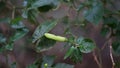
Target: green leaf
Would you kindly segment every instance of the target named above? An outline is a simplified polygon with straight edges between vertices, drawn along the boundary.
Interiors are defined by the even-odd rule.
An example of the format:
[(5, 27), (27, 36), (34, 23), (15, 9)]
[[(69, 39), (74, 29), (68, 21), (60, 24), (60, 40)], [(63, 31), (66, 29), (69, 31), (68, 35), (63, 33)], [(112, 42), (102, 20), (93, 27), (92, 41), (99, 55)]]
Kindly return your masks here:
[(36, 8), (41, 12), (46, 12), (52, 9), (57, 7), (59, 4), (59, 0), (38, 0), (31, 5), (33, 6), (29, 8), (32, 9), (36, 9)]
[(10, 66), (10, 68), (18, 68), (16, 66), (16, 62), (13, 62)]
[(110, 17), (106, 17), (102, 18), (104, 19), (104, 24), (114, 29), (115, 28), (116, 28), (119, 23), (117, 19), (115, 17), (109, 16)]
[(78, 6), (77, 10), (78, 12), (82, 10), (85, 6), (85, 5), (86, 4), (82, 3)]
[(13, 36), (10, 37), (10, 41), (12, 41), (12, 42), (17, 40), (21, 38), (29, 32), (29, 31), (25, 26), (22, 21), (24, 19), (20, 17), (18, 17), (16, 18), (12, 20), (11, 20), (10, 24), (12, 28), (16, 29), (16, 31)]
[(39, 14), (38, 15), (39, 11), (36, 9), (25, 8), (23, 11), (22, 16), (23, 18), (28, 19), (31, 23), (35, 24), (38, 23), (36, 19)]
[(28, 29), (24, 28), (20, 30), (16, 30), (16, 33), (12, 36), (10, 38), (11, 41), (15, 41), (21, 38), (26, 35), (29, 31)]
[(72, 45), (67, 51), (64, 57), (64, 59), (65, 59), (72, 55), (75, 49), (74, 45), (73, 47)]
[(79, 48), (82, 53), (89, 53), (93, 51), (95, 47), (95, 46), (94, 42), (90, 39), (86, 39), (88, 38), (84, 39), (80, 45), (80, 47)]
[(76, 43), (80, 45), (80, 43), (81, 45), (84, 39), (83, 37), (79, 37), (76, 41)]
[(35, 64), (31, 64), (26, 67), (28, 68), (37, 68), (39, 67)]
[(44, 68), (44, 64), (47, 64), (48, 66), (48, 68), (52, 66), (55, 58), (55, 56), (45, 56), (43, 57), (43, 61), (41, 67), (42, 68)]
[(28, 19), (28, 9), (23, 9), (22, 16), (22, 17), (26, 19), (27, 17)]
[(53, 8), (55, 6), (51, 5), (44, 5), (46, 6), (38, 7), (38, 10), (41, 12), (47, 12)]
[(22, 18), (20, 17), (18, 17), (16, 18), (10, 21), (12, 22), (10, 24), (12, 28), (19, 29), (26, 27), (25, 26), (22, 21)]
[(71, 35), (68, 39), (69, 44), (70, 43), (73, 43), (75, 41), (75, 37)]
[(28, 13), (26, 14), (28, 19), (31, 23), (37, 23), (37, 19), (36, 19), (38, 15), (38, 11), (36, 9), (32, 10), (33, 9), (26, 11)]
[(82, 61), (82, 53), (79, 49), (78, 47), (71, 46), (71, 47), (67, 52), (64, 58), (65, 59), (69, 57), (70, 57), (73, 62), (76, 63), (77, 63)]
[(5, 43), (6, 42), (6, 38), (3, 36), (3, 34), (0, 33), (0, 43)]
[(59, 63), (57, 64), (56, 64), (54, 68), (74, 68), (74, 65), (71, 65), (63, 63)]
[(33, 3), (34, 3), (39, 0), (26, 0), (27, 2), (27, 7), (31, 7)]
[(110, 31), (109, 28), (102, 27), (101, 31), (101, 35), (104, 36), (106, 36), (109, 32)]
[(119, 60), (115, 62), (115, 68), (120, 68), (120, 61)]
[(38, 58), (40, 59), (36, 59), (33, 63), (28, 65), (26, 68), (42, 68), (40, 66), (42, 62), (42, 58)]
[(36, 51), (39, 52), (47, 50), (53, 47), (56, 42), (56, 41), (49, 39), (45, 37), (43, 37), (39, 40), (41, 41), (37, 41), (38, 45), (36, 47)]
[(5, 47), (4, 46), (0, 46), (0, 53), (4, 52), (5, 51)]
[(59, 4), (59, 0), (38, 0), (32, 4), (32, 8), (41, 7), (47, 5), (52, 5), (57, 6)]
[(47, 21), (39, 25), (36, 29), (33, 35), (33, 43), (34, 43), (38, 40), (43, 37), (45, 33), (49, 32), (52, 28), (56, 26), (57, 22), (56, 20), (52, 21), (54, 20), (50, 21)]
[(75, 63), (83, 61), (82, 60), (82, 52), (78, 49), (80, 48), (76, 48), (74, 51), (73, 56), (72, 54), (71, 58)]
[(12, 51), (14, 47), (14, 46), (13, 42), (11, 42), (5, 46), (5, 49), (8, 50)]
[(91, 7), (87, 9), (89, 10), (85, 10), (84, 13), (84, 17), (90, 22), (95, 23), (93, 24), (98, 24), (102, 18), (104, 13), (104, 11), (102, 3), (98, 0), (91, 0), (90, 2), (91, 6), (88, 7)]
[(118, 41), (114, 42), (113, 42), (112, 46), (113, 50), (113, 53), (118, 56), (120, 55), (120, 42)]

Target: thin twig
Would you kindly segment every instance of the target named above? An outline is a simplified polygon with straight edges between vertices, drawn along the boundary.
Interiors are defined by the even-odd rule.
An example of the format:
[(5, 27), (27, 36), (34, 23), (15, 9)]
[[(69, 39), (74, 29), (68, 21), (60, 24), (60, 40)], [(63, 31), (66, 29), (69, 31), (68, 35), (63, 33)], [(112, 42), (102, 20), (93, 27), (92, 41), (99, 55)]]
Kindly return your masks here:
[(112, 39), (110, 39), (109, 44), (110, 42), (110, 47), (109, 45), (110, 51), (110, 56), (112, 63), (112, 68), (114, 68), (115, 64), (112, 53)]
[(95, 60), (99, 68), (102, 68), (102, 64), (101, 53), (100, 49), (97, 47), (98, 55), (98, 59), (94, 50), (93, 54), (94, 60)]
[(13, 20), (15, 17), (15, 6), (13, 6), (12, 17)]
[(109, 30), (110, 31), (106, 37), (107, 40), (106, 41), (102, 47), (101, 50), (102, 50), (106, 47), (109, 42), (109, 41), (111, 38), (112, 33), (112, 29), (110, 27)]
[(98, 49), (99, 60), (100, 64), (100, 68), (102, 68), (102, 62), (101, 51), (102, 50)]
[(106, 46), (108, 43), (108, 41), (106, 41), (102, 47), (101, 50), (103, 50)]
[(94, 51), (93, 54), (94, 59), (96, 62), (99, 68), (101, 68), (101, 65)]

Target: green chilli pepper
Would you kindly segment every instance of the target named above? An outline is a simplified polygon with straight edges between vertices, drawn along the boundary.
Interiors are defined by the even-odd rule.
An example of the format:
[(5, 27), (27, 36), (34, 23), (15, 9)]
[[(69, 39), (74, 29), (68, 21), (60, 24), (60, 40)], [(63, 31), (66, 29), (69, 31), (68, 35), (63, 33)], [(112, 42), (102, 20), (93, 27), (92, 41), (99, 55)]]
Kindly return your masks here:
[(65, 37), (59, 36), (53, 35), (55, 34), (46, 33), (43, 35), (47, 38), (54, 40), (63, 42), (67, 41), (67, 38)]

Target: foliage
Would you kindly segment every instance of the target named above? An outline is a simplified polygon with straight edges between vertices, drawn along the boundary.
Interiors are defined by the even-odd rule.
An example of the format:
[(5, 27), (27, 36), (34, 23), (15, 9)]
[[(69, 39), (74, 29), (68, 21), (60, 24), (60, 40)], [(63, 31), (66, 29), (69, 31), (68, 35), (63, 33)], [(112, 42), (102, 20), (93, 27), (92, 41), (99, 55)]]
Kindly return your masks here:
[[(119, 56), (120, 54), (120, 19), (119, 21), (120, 15), (120, 10), (116, 10), (112, 11), (111, 9), (106, 6), (109, 5), (113, 5), (111, 0), (85, 0), (82, 2), (78, 0), (24, 0), (23, 5), (19, 6), (17, 6), (13, 5), (12, 8), (12, 17), (5, 16), (5, 18), (1, 18), (0, 21), (1, 22), (7, 22), (7, 23), (14, 31), (12, 35), (9, 38), (4, 35), (5, 34), (1, 32), (0, 35), (0, 51), (1, 53), (9, 51), (13, 51), (14, 46), (14, 42), (26, 36), (30, 31), (24, 24), (24, 20), (28, 20), (32, 25), (37, 25), (37, 27), (30, 38), (32, 38), (31, 44), (32, 42), (35, 46), (35, 50), (37, 53), (41, 53), (53, 47), (56, 42), (59, 42), (59, 40), (63, 40), (60, 38), (68, 39), (60, 42), (65, 42), (66, 42), (68, 47), (69, 47), (65, 54), (64, 59), (70, 58), (74, 63), (82, 62), (83, 53), (91, 53), (95, 48), (98, 49), (102, 50), (95, 44), (96, 42), (90, 38), (87, 38), (83, 36), (77, 37), (72, 33), (70, 29), (73, 29), (69, 26), (73, 25), (77, 25), (76, 24), (77, 21), (78, 23), (77, 24), (83, 24), (82, 28), (86, 26), (86, 24), (90, 22), (92, 24), (95, 26), (97, 26), (102, 23), (101, 34), (105, 37), (107, 37), (107, 41), (106, 42), (110, 45), (108, 46), (112, 46), (113, 54)], [(38, 14), (44, 14), (49, 12), (49, 11), (53, 12), (51, 11), (57, 10), (60, 5), (61, 7), (61, 4), (66, 4), (69, 9), (75, 9), (78, 16), (73, 20), (75, 21), (70, 21), (69, 16), (69, 15), (64, 17), (58, 20), (54, 19), (47, 19), (41, 15)], [(42, 56), (42, 57), (41, 61), (37, 61), (27, 67), (28, 68), (68, 68), (72, 68), (75, 66), (64, 63), (62, 63), (54, 64), (54, 57)], [(48, 37), (44, 34), (50, 32), (61, 20), (62, 19), (62, 20), (66, 26), (65, 31), (65, 36), (70, 36), (68, 37), (57, 36), (51, 33), (49, 36), (51, 35), (51, 37)], [(3, 9), (6, 8), (6, 4), (8, 4), (9, 3), (3, 0), (0, 0), (0, 11), (1, 13)], [(39, 23), (37, 19), (38, 16), (42, 16), (40, 17), (45, 18), (44, 21), (44, 22)], [(79, 20), (79, 13), (82, 13), (83, 15), (82, 19)], [(12, 68), (16, 68), (15, 63), (11, 65)], [(109, 41), (112, 40), (115, 39), (115, 41)], [(20, 11), (20, 13), (18, 9), (22, 10)], [(17, 14), (18, 12), (18, 16)]]
[(33, 43), (40, 39), (44, 36), (44, 34), (50, 31), (57, 23), (57, 21), (48, 21), (44, 23), (39, 25), (36, 29), (33, 35)]
[(84, 15), (87, 20), (95, 24), (98, 24), (102, 18), (104, 13), (104, 11), (102, 3), (98, 0), (88, 0), (87, 3), (88, 7), (89, 6), (87, 10), (84, 11)]
[[(63, 63), (58, 63), (54, 65), (54, 62), (55, 56), (44, 56), (42, 60), (42, 62), (40, 66), (40, 68), (69, 68), (67, 67), (71, 68), (75, 68), (73, 67), (75, 66), (67, 64)], [(28, 66), (27, 68), (38, 68), (37, 62), (38, 64), (37, 60), (36, 62)]]

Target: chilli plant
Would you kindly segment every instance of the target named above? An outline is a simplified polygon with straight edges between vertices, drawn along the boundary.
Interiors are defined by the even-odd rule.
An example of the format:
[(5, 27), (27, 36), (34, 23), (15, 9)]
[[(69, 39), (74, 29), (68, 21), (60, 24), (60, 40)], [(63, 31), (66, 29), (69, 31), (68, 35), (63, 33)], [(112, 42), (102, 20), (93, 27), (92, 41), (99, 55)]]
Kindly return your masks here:
[[(65, 47), (63, 48), (67, 48), (67, 50), (64, 56), (64, 60), (68, 58), (73, 62), (75, 63), (82, 62), (83, 53), (88, 53), (93, 52), (96, 62), (97, 63), (99, 68), (102, 68), (102, 63), (99, 56), (99, 58), (95, 55), (94, 49), (97, 49), (99, 52), (100, 53), (106, 46), (110, 48), (110, 55), (112, 63), (112, 68), (117, 67), (115, 68), (119, 68), (119, 64), (120, 62), (115, 62), (113, 56), (113, 54), (117, 56), (119, 56), (120, 54), (120, 19), (119, 21), (120, 15), (120, 9), (115, 9), (110, 7), (115, 7), (115, 3), (114, 0), (26, 0), (22, 1), (22, 5), (18, 6), (11, 4), (16, 0), (0, 0), (0, 13), (6, 7), (12, 10), (11, 15), (12, 16), (7, 16), (7, 15), (3, 18), (0, 19), (0, 22), (5, 22), (11, 26), (9, 27), (15, 31), (13, 33), (8, 39), (1, 31), (0, 36), (0, 51), (1, 53), (5, 52), (5, 53), (9, 51), (13, 51), (14, 46), (14, 42), (19, 39), (30, 33), (30, 29), (28, 29), (23, 21), (26, 20), (30, 22), (30, 24), (34, 25), (37, 27), (32, 34), (32, 35), (33, 36), (29, 37), (29, 41), (33, 44), (34, 44), (33, 48), (37, 53), (41, 53), (48, 50), (54, 46), (56, 42), (63, 42), (65, 43)], [(97, 26), (102, 25), (100, 34), (101, 33), (107, 40), (105, 42), (104, 46), (101, 48), (97, 46), (95, 41), (93, 39), (80, 35), (82, 36), (77, 36), (72, 33), (71, 30), (72, 29), (71, 27), (72, 25), (76, 25), (84, 29), (89, 22), (95, 26)], [(72, 65), (64, 63), (60, 63), (54, 64), (54, 62), (55, 56), (49, 56), (43, 55), (42, 57), (26, 67), (29, 68), (74, 68), (74, 65)], [(69, 12), (68, 14), (68, 15), (58, 19), (54, 18), (46, 18), (46, 16), (44, 14), (58, 10), (64, 3), (68, 8), (69, 6), (69, 11), (72, 9), (73, 9), (76, 14), (76, 16), (73, 21), (70, 21)], [(56, 35), (53, 33), (51, 33), (51, 30), (60, 22), (64, 22), (62, 23), (66, 26), (64, 32), (64, 36)], [(43, 22), (39, 22), (37, 17), (41, 17), (44, 21)], [(11, 65), (9, 66), (12, 68), (16, 68), (16, 64), (14, 63)], [(82, 14), (81, 17), (78, 15)], [(7, 59), (7, 54), (6, 57)]]

